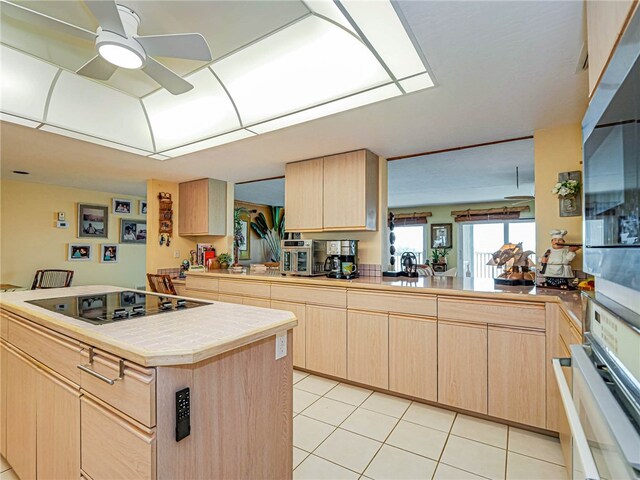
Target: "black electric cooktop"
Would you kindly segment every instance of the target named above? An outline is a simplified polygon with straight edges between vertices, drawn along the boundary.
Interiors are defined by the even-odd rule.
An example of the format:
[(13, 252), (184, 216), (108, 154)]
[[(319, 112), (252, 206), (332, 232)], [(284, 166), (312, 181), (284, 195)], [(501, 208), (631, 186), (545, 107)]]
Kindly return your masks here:
[(209, 304), (208, 303), (178, 298), (165, 297), (140, 291), (122, 291), (99, 294), (61, 297), (29, 301), (27, 302), (45, 309), (96, 325), (100, 325), (152, 315), (194, 308)]

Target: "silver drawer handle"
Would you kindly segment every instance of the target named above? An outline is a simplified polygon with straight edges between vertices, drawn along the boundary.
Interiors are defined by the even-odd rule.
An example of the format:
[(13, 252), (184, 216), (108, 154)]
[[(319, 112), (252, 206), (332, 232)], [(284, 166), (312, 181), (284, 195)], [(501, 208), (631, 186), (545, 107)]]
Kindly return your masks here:
[(116, 381), (123, 379), (124, 375), (124, 360), (122, 359), (119, 360), (119, 375), (116, 379), (111, 379), (97, 372), (90, 368), (93, 364), (94, 356), (94, 352), (92, 346), (89, 350), (89, 363), (85, 365), (78, 365), (77, 368), (109, 384), (110, 385), (114, 385)]

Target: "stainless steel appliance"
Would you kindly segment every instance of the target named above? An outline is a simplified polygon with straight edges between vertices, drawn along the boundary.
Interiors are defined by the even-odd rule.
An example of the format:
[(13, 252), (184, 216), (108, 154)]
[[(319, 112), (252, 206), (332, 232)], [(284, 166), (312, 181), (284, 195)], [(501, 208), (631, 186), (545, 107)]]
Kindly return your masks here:
[[(640, 316), (602, 296), (597, 296), (589, 302), (584, 345), (571, 345), (571, 358), (553, 360), (554, 371), (571, 433), (571, 470), (573, 479), (640, 479)], [(567, 382), (563, 367), (571, 367), (571, 383)]]
[(640, 185), (640, 12), (636, 12), (616, 49), (586, 112), (583, 124), (585, 232), (584, 271), (640, 292)]
[(325, 271), (327, 271), (327, 277), (332, 278), (351, 279), (359, 277), (358, 268), (358, 240), (335, 240), (333, 241), (327, 241), (327, 246), (326, 250), (327, 256), (325, 263)]
[(283, 240), (281, 243), (281, 255), (280, 270), (283, 275), (291, 275), (308, 276), (323, 275), (326, 255), (326, 241), (322, 240), (298, 240)]
[(101, 325), (179, 310), (191, 309), (209, 304), (204, 302), (164, 296), (157, 294), (140, 291), (123, 291), (81, 296), (69, 296), (35, 300), (26, 302), (53, 312), (59, 313), (76, 319), (97, 325)]

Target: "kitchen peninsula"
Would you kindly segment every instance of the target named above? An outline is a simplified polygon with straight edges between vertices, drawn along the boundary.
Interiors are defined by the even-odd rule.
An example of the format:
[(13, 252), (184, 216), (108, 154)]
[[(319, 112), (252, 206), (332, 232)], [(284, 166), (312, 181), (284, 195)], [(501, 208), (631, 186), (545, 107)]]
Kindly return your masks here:
[(260, 305), (294, 312), (299, 322), (293, 332), (294, 366), (311, 372), (436, 404), (533, 428), (560, 431), (557, 393), (551, 370), (551, 358), (562, 355), (568, 345), (580, 342), (582, 328), (580, 294), (524, 287), (494, 287), (493, 280), (449, 277), (425, 277), (399, 280), (376, 277), (363, 277), (349, 281), (319, 278), (282, 277), (279, 273), (237, 274), (222, 271), (207, 273), (189, 273), (182, 294), (195, 298), (204, 298), (250, 305)]
[[(1, 338), (0, 449), (20, 478), (162, 479), (199, 478), (290, 478), (292, 469), (292, 355), (276, 351), (276, 339), (285, 334), (289, 345), (296, 318), (289, 312), (220, 303), (190, 302), (191, 309), (170, 297), (155, 315), (150, 314), (150, 306), (157, 296), (146, 293), (147, 314), (102, 324), (80, 319), (80, 301), (90, 297), (98, 310), (113, 312), (113, 298), (145, 298), (145, 294), (107, 286), (89, 286), (18, 292), (2, 295), (0, 306)], [(53, 299), (54, 312), (29, 302)], [(78, 306), (66, 300), (77, 296)]]

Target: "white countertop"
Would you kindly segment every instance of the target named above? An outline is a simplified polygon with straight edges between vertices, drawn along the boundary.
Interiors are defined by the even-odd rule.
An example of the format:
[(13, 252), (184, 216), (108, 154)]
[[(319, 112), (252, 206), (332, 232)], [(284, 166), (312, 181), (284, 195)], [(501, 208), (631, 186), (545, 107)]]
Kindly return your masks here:
[(77, 295), (90, 295), (128, 290), (115, 286), (94, 285), (55, 289), (20, 291), (0, 294), (0, 306), (16, 314), (63, 334), (145, 366), (191, 364), (290, 329), (297, 325), (297, 320), (291, 312), (219, 302), (209, 302), (197, 300), (211, 304), (192, 309), (130, 319), (126, 321), (101, 325), (95, 325), (27, 303), (31, 300)]

